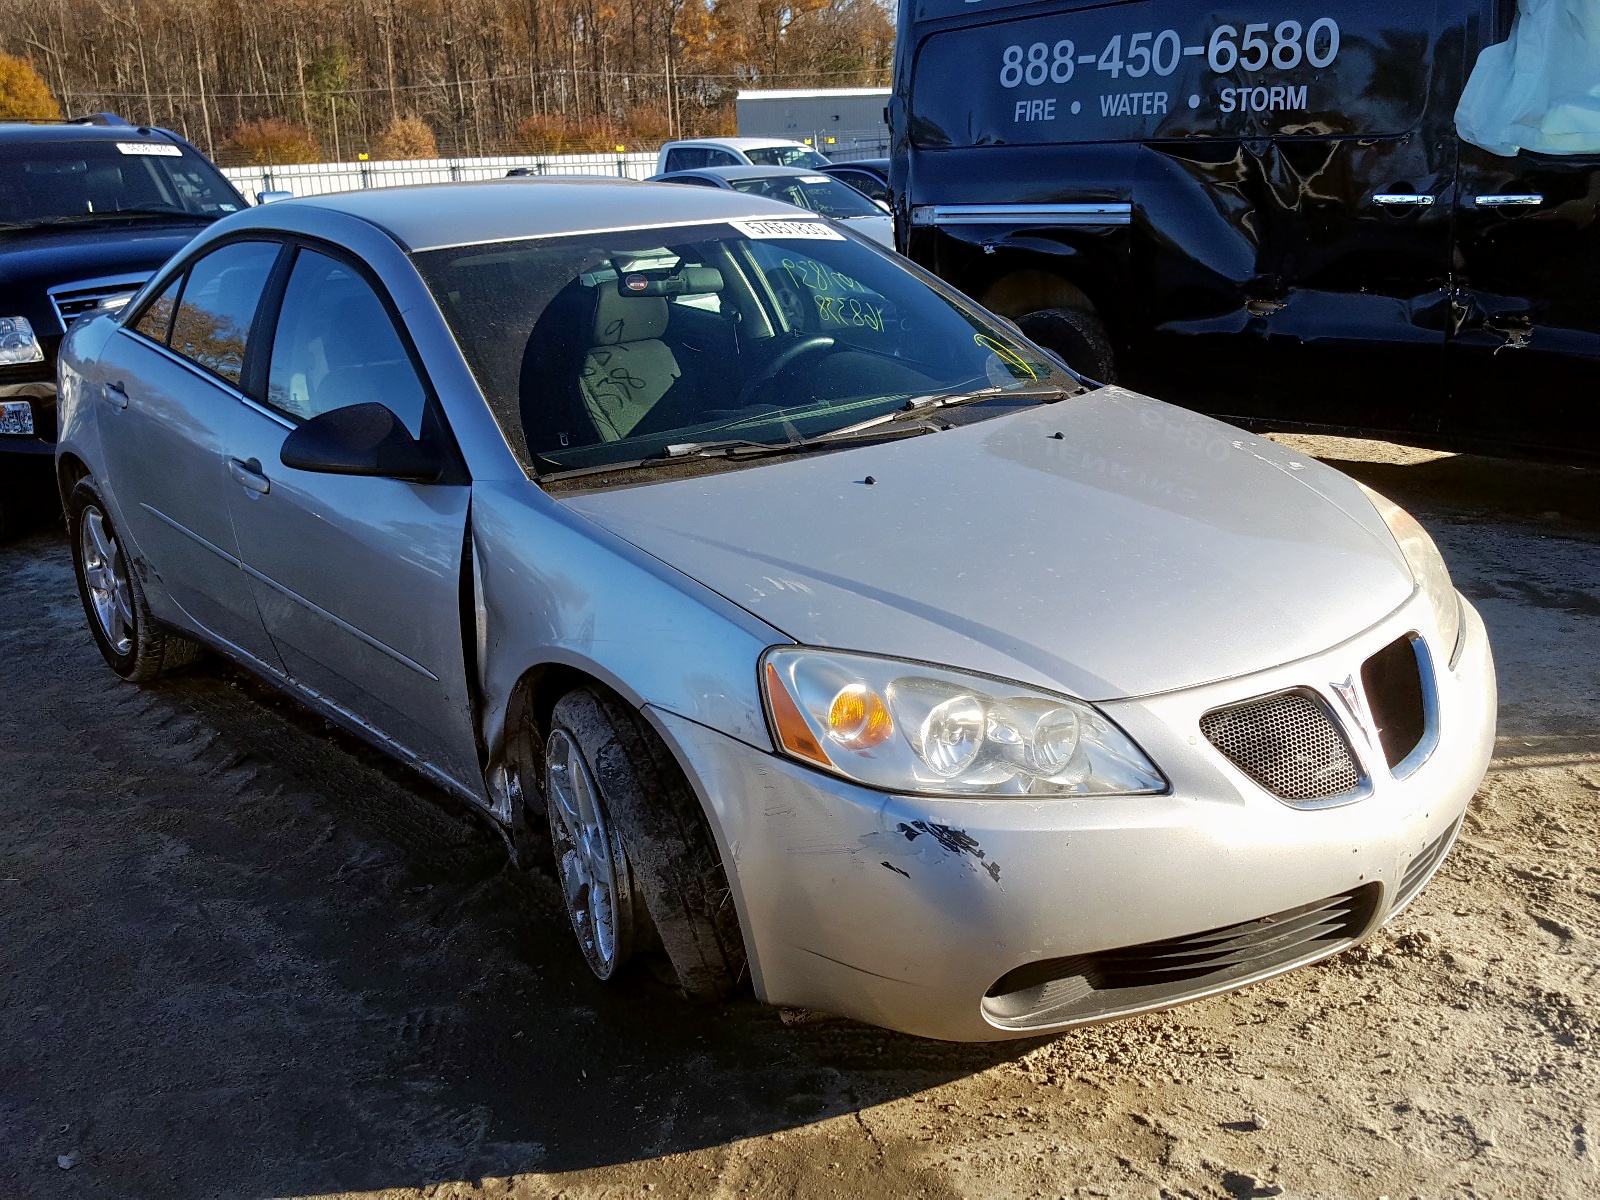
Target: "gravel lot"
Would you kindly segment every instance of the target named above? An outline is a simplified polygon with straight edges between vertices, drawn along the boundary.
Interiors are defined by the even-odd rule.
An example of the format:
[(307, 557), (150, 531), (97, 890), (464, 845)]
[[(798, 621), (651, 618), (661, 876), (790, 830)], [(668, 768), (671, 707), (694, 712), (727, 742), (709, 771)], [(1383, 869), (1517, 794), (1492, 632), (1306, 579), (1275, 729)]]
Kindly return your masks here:
[(751, 1001), (689, 1011), (648, 979), (609, 990), (592, 983), (567, 931), (553, 877), (509, 870), (498, 837), (445, 798), (244, 677), (214, 665), (146, 690), (118, 683), (98, 660), (75, 595), (64, 536), (50, 527), (0, 547), (0, 918), (0, 1194), (7, 1197), (344, 1195), (433, 1196), (815, 1195), (1585, 1197), (1600, 1193), (1600, 953), (1600, 473), (1437, 455), (1374, 442), (1283, 437), (1408, 504), (1430, 528), (1491, 629), (1502, 675), (1498, 757), (1443, 872), (1406, 913), (1368, 945), (1251, 990), (1151, 1016), (1000, 1047), (950, 1047), (824, 1018), (790, 1022)]

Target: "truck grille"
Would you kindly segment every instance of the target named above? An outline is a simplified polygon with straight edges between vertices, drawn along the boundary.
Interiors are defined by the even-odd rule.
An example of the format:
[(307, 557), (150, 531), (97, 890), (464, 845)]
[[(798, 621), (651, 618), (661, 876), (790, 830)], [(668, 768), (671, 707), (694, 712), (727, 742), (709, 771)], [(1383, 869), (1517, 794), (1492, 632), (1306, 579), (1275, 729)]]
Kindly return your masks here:
[(130, 298), (144, 283), (149, 275), (133, 275), (81, 281), (57, 286), (48, 290), (49, 297), (63, 328), (69, 326), (74, 319), (118, 297)]
[(1028, 1028), (1094, 1018), (1171, 1003), (1231, 987), (1337, 951), (1355, 942), (1371, 924), (1379, 894), (1379, 885), (1370, 882), (1349, 891), (1276, 914), (1191, 935), (1085, 955), (1036, 962), (1007, 973), (990, 988), (982, 1003), (987, 1019), (1002, 1028)]
[(1354, 791), (1363, 779), (1352, 752), (1329, 709), (1311, 692), (1291, 690), (1215, 709), (1201, 717), (1200, 728), (1206, 737), (1232, 764), (1273, 795), (1290, 803), (1330, 800)]

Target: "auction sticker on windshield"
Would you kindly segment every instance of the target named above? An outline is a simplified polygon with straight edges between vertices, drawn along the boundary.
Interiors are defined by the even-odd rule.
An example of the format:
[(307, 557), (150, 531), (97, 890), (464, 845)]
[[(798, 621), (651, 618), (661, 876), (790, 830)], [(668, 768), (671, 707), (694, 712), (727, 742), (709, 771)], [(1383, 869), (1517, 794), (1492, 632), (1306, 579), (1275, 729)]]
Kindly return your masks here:
[(115, 144), (119, 152), (126, 155), (155, 156), (167, 156), (182, 157), (182, 151), (180, 147), (174, 144), (165, 142), (145, 143), (130, 143), (120, 142)]
[(845, 240), (844, 236), (822, 220), (798, 220), (771, 219), (767, 220), (735, 220), (728, 223), (747, 238), (759, 240), (792, 239)]
[[(931, 32), (918, 55), (911, 102), (913, 135), (923, 147), (968, 146), (1262, 135), (1396, 134), (1414, 128), (1429, 88), (1433, 16), (1364, 0), (1326, 0), (1290, 19), (1278, 5), (1251, 3), (1207, 7), (1160, 0), (1086, 8), (1063, 2), (1050, 14)], [(1374, 86), (1374, 63), (1404, 60), (1411, 75), (1402, 89)], [(966, 21), (980, 20), (992, 2), (966, 9)]]

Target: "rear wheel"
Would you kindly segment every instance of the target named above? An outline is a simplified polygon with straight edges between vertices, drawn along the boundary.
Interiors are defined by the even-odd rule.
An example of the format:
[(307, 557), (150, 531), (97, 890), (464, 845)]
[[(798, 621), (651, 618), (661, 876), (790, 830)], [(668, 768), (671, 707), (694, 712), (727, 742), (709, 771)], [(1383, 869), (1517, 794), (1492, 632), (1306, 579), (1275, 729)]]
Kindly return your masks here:
[(1116, 379), (1115, 355), (1109, 335), (1103, 323), (1092, 313), (1078, 308), (1054, 308), (1029, 313), (1016, 319), (1016, 324), (1029, 339), (1059, 355), (1075, 371), (1099, 383), (1114, 383)]
[(633, 953), (659, 943), (681, 990), (693, 1000), (724, 997), (740, 982), (745, 953), (726, 876), (699, 801), (661, 739), (628, 704), (599, 689), (581, 688), (566, 694), (554, 707), (545, 746), (544, 788), (556, 866), (573, 931), (592, 971), (602, 980), (614, 979)]
[(67, 514), (76, 578), (92, 635), (113, 672), (130, 681), (143, 682), (193, 663), (201, 653), (198, 644), (160, 626), (151, 615), (138, 577), (132, 570), (116, 530), (94, 485), (88, 479), (80, 481), (70, 494)]

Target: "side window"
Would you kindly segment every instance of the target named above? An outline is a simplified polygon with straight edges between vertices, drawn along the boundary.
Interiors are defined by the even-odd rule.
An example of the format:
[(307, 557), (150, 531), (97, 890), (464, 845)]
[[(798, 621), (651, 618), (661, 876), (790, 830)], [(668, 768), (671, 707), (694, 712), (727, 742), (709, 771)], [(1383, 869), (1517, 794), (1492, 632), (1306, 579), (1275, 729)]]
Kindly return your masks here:
[(250, 328), (269, 274), (280, 249), (275, 242), (238, 242), (221, 247), (192, 265), (172, 322), (170, 345), (173, 351), (238, 386), (241, 379)]
[(133, 324), (134, 329), (141, 334), (165, 345), (184, 275), (180, 274), (171, 281), (163, 292), (145, 308), (143, 312)]
[(293, 418), (302, 420), (333, 410), (363, 403), (380, 403), (395, 413), (413, 436), (420, 436), (426, 393), (386, 308), (368, 283), (345, 263), (315, 251), (298, 252), (285, 292), (272, 348), (267, 404)]
[(888, 186), (874, 176), (864, 172), (853, 171), (841, 174), (844, 181), (872, 199), (886, 201), (888, 197)]
[(685, 147), (669, 151), (665, 170), (669, 171), (697, 169), (708, 165), (709, 151), (702, 148)]
[(708, 161), (706, 165), (715, 167), (744, 165), (739, 157), (729, 151), (714, 149), (707, 152)]

